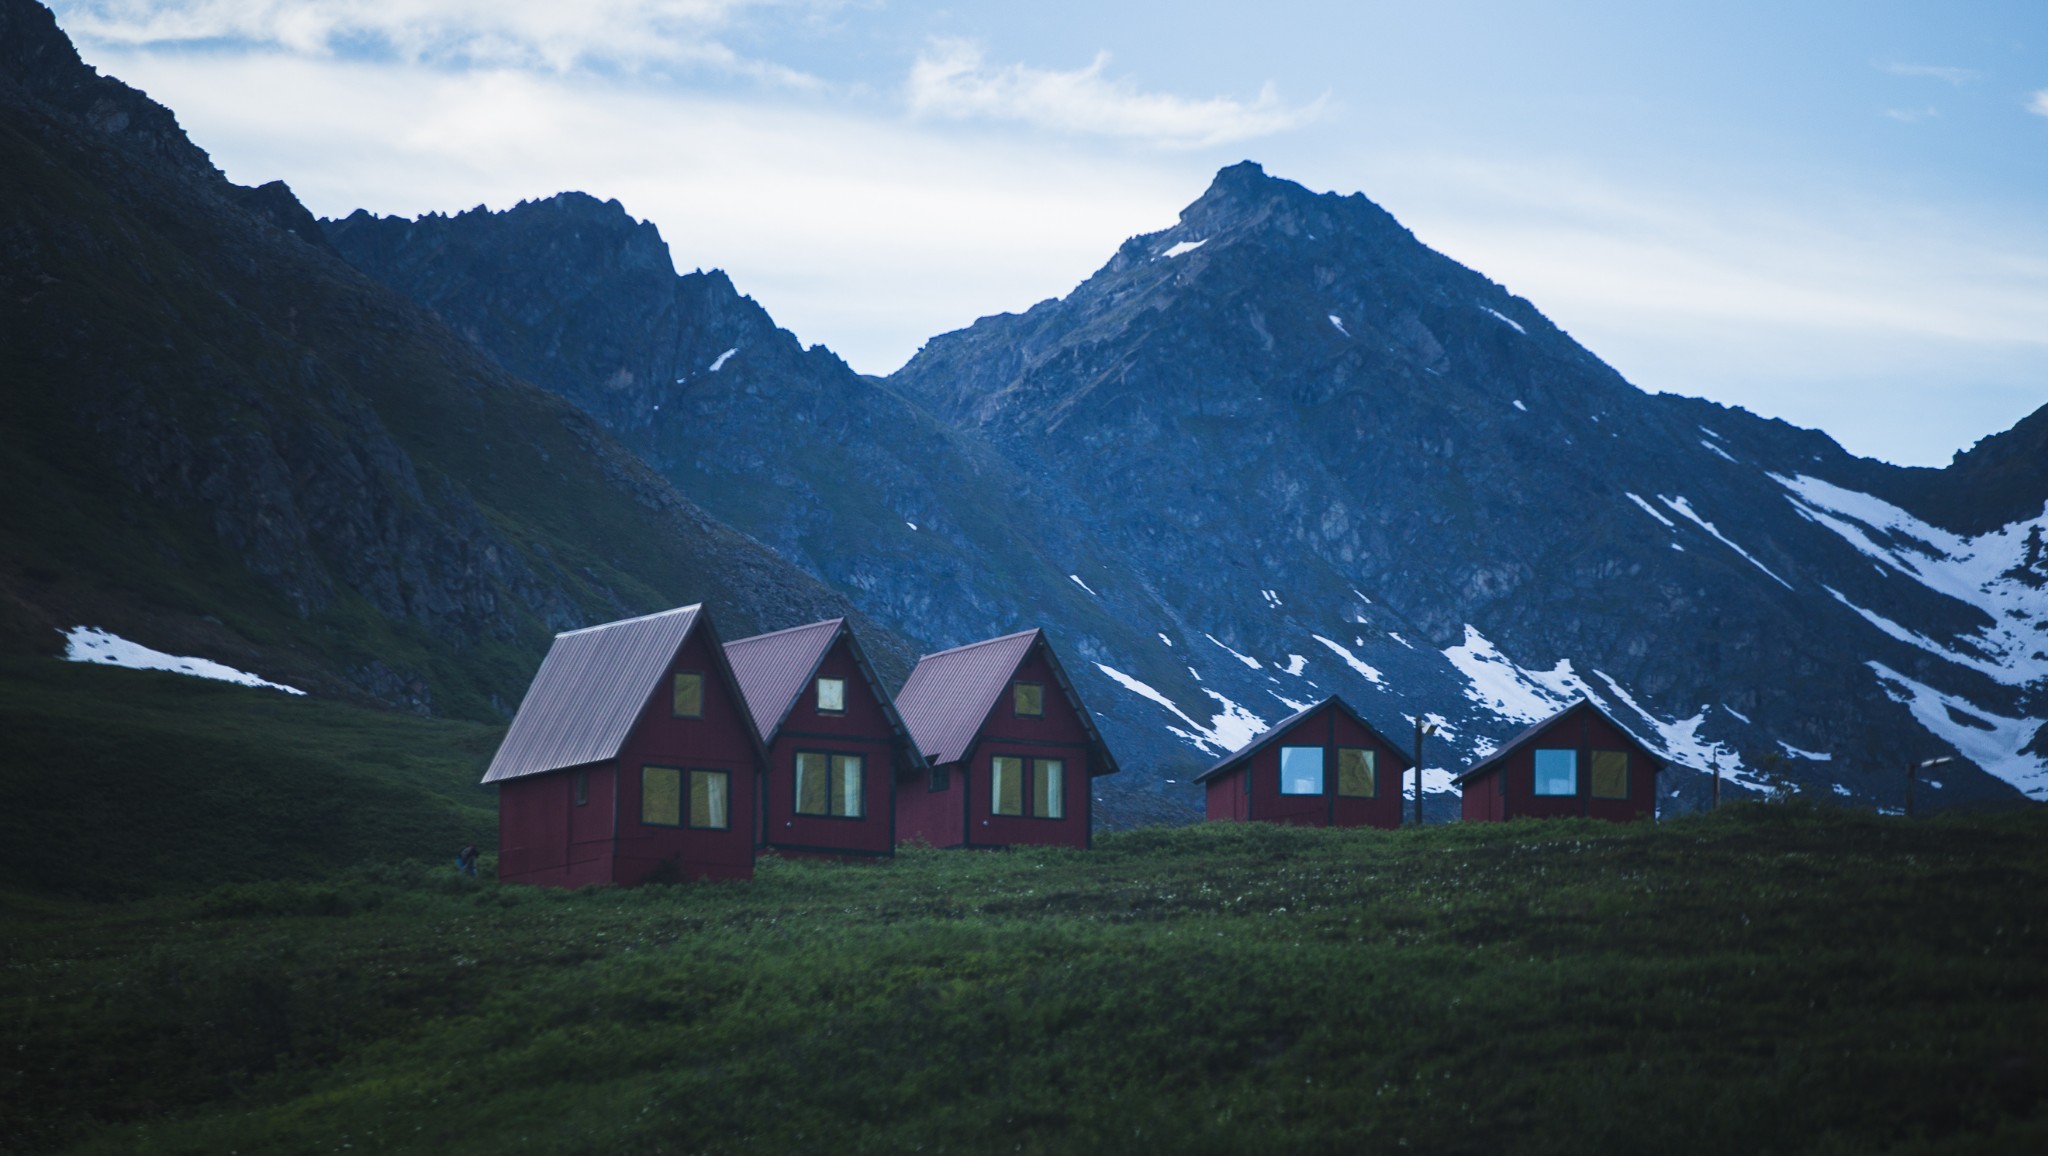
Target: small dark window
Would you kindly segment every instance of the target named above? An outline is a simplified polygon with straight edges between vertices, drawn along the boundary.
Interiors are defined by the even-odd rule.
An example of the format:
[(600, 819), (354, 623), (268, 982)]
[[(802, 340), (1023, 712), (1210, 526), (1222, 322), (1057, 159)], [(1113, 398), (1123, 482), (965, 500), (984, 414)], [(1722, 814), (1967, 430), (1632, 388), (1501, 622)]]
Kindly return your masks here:
[(573, 786), (573, 796), (575, 805), (582, 806), (588, 804), (588, 778), (587, 771), (579, 770), (574, 773)]
[(1013, 683), (1013, 713), (1018, 717), (1042, 717), (1044, 712), (1043, 691), (1043, 684), (1024, 682)]
[(675, 674), (673, 682), (672, 710), (674, 717), (689, 718), (701, 718), (703, 711), (703, 674), (685, 672)]
[(950, 790), (950, 774), (947, 766), (931, 766), (928, 782), (928, 793), (942, 793)]
[(843, 714), (845, 710), (845, 696), (846, 684), (844, 679), (838, 678), (821, 677), (816, 682), (817, 710), (822, 714)]

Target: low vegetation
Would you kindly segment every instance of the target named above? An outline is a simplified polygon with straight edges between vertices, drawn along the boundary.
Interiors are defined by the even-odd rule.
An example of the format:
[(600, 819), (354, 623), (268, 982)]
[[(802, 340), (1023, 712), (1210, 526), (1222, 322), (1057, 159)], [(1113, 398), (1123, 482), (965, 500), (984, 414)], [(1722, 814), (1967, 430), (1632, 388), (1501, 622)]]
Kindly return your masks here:
[(2035, 1152), (2048, 1150), (2048, 816), (2038, 812), (1917, 822), (1786, 805), (1747, 807), (1633, 829), (1570, 820), (1373, 833), (1220, 825), (1106, 835), (1095, 851), (907, 852), (883, 865), (765, 860), (752, 883), (552, 892), (460, 878), (447, 865), (362, 867), (291, 881), (247, 882), (114, 904), (17, 901), (1, 926), (8, 980), (0, 990), (0, 1148), (125, 1152), (917, 1152)]

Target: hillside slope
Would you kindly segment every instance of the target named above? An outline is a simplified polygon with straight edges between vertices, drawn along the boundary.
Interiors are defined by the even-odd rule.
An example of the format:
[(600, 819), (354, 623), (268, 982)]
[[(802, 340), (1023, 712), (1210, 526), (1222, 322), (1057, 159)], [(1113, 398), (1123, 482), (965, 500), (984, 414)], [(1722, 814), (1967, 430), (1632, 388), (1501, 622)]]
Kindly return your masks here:
[[(0, 488), (33, 498), (0, 506), (0, 639), (9, 649), (48, 654), (62, 645), (58, 631), (80, 623), (103, 626), (162, 650), (208, 656), (321, 694), (367, 699), (418, 711), (497, 721), (516, 703), (552, 630), (703, 599), (735, 635), (848, 612), (832, 591), (689, 502), (575, 406), (515, 378), (420, 307), (369, 280), (337, 257), (283, 185), (244, 190), (224, 180), (160, 105), (83, 65), (47, 10), (26, 0), (0, 3), (0, 270)], [(885, 667), (906, 670), (906, 647), (870, 624), (870, 649)]]

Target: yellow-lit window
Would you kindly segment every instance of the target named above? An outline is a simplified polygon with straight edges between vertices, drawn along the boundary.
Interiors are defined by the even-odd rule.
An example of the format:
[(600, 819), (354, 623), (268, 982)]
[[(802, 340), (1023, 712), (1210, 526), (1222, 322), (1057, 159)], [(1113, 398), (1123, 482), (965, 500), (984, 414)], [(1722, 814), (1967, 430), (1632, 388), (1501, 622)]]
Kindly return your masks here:
[(681, 824), (681, 770), (669, 767), (647, 766), (642, 771), (642, 823), (648, 825), (677, 826)]
[(1370, 798), (1377, 795), (1376, 768), (1376, 752), (1370, 749), (1358, 748), (1338, 748), (1338, 792), (1339, 796)]
[(822, 677), (817, 680), (817, 710), (822, 713), (836, 714), (845, 712), (845, 679)]
[(831, 765), (829, 805), (831, 815), (858, 819), (863, 813), (863, 781), (864, 759), (857, 755), (832, 755), (830, 761)]
[(1014, 714), (1019, 717), (1042, 717), (1044, 712), (1043, 693), (1043, 685), (1035, 683), (1018, 682), (1013, 684), (1013, 702)]
[(797, 813), (812, 815), (823, 815), (828, 813), (829, 792), (828, 787), (829, 770), (827, 756), (821, 753), (801, 752), (795, 756), (795, 781), (794, 790)]
[(1033, 759), (1032, 764), (1033, 777), (1032, 790), (1032, 815), (1038, 818), (1059, 819), (1064, 817), (1064, 762), (1058, 759)]
[(1629, 793), (1627, 752), (1622, 750), (1593, 750), (1591, 754), (1591, 793), (1594, 798), (1611, 799), (1626, 799)]
[(1022, 816), (1024, 812), (1024, 759), (1010, 756), (994, 756), (991, 761), (991, 796), (993, 814)]
[(686, 672), (674, 674), (672, 697), (672, 712), (675, 717), (700, 718), (703, 712), (703, 674)]
[(729, 827), (730, 776), (727, 772), (694, 770), (689, 773), (689, 824), (692, 828), (725, 829)]

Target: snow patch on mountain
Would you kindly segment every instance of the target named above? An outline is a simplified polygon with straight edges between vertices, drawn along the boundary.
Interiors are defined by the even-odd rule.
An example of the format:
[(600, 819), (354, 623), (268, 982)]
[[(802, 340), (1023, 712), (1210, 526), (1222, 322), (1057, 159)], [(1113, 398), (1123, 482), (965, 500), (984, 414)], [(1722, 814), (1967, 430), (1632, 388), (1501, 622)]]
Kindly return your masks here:
[(1632, 492), (1627, 492), (1626, 496), (1646, 513), (1670, 530), (1676, 531), (1676, 524), (1659, 512), (1640, 496)]
[[(2048, 800), (2048, 759), (2025, 750), (2044, 724), (2038, 719), (2004, 717), (1984, 710), (1965, 699), (1942, 692), (1910, 678), (1881, 663), (1873, 660), (1865, 664), (1875, 673), (1887, 696), (1904, 705), (1926, 730), (1950, 744), (1961, 755), (2034, 800)], [(1980, 725), (1973, 725), (1957, 720), (1960, 712)]]
[(1207, 753), (1224, 754), (1237, 749), (1266, 728), (1264, 720), (1221, 694), (1205, 688), (1203, 692), (1219, 702), (1221, 708), (1206, 725), (1197, 722), (1164, 694), (1138, 679), (1097, 661), (1096, 667), (1105, 675), (1129, 691), (1166, 709), (1186, 724), (1186, 729), (1168, 724), (1167, 730)]
[(708, 367), (708, 372), (719, 372), (725, 365), (739, 351), (735, 348), (730, 348), (719, 355)]
[(1070, 574), (1069, 578), (1081, 588), (1092, 596), (1096, 596), (1096, 592), (1083, 581), (1078, 575)]
[(173, 656), (138, 644), (99, 628), (80, 625), (62, 633), (66, 639), (65, 660), (141, 670), (158, 670), (255, 687), (275, 689), (296, 696), (303, 696), (305, 692), (205, 658)]
[(1307, 660), (1305, 656), (1289, 653), (1289, 661), (1287, 665), (1281, 668), (1282, 672), (1299, 678), (1304, 671)]
[(1263, 665), (1255, 658), (1236, 651), (1213, 636), (1205, 633), (1204, 637), (1219, 647), (1225, 650), (1248, 667), (1255, 670), (1263, 669)]
[(1527, 331), (1522, 325), (1491, 307), (1482, 305), (1481, 309), (1512, 328), (1518, 333), (1526, 336)]
[(1341, 319), (1337, 314), (1329, 314), (1328, 318), (1332, 325), (1342, 334), (1347, 337), (1350, 336)]
[(1704, 439), (1700, 439), (1700, 444), (1712, 452), (1732, 463), (1740, 464), (1738, 460), (1718, 445)]
[(1771, 570), (1747, 551), (1719, 531), (1714, 524), (1705, 520), (1691, 508), (1689, 501), (1681, 495), (1675, 499), (1659, 495), (1659, 499), (1669, 508), (1686, 518), (1737, 553), (1767, 575), (1789, 590), (1795, 587)]
[(1582, 696), (1591, 696), (1591, 690), (1572, 669), (1570, 660), (1560, 660), (1554, 669), (1546, 672), (1523, 669), (1510, 660), (1475, 627), (1467, 623), (1464, 642), (1441, 653), (1471, 684), (1463, 690), (1467, 699), (1508, 721), (1531, 723), (1550, 716)]
[(1974, 537), (1960, 535), (1929, 524), (1880, 499), (1809, 477), (1772, 474), (1771, 478), (1792, 492), (1787, 498), (1802, 517), (1829, 530), (1884, 569), (1907, 576), (1928, 589), (1978, 609), (1990, 618), (1990, 625), (1953, 641), (1977, 653), (1965, 653), (1864, 609), (1833, 590), (1828, 591), (1883, 632), (2012, 686), (2026, 686), (2048, 678), (2048, 586), (2032, 586), (2022, 577), (2039, 574), (2041, 537), (2048, 532), (2048, 512)]
[(1208, 243), (1208, 237), (1197, 240), (1180, 242), (1165, 250), (1160, 256), (1164, 258), (1174, 258), (1196, 250)]
[(1319, 635), (1312, 635), (1313, 639), (1331, 650), (1356, 672), (1375, 685), (1384, 687), (1384, 681), (1380, 671), (1359, 659), (1352, 651), (1335, 641)]
[(1778, 744), (1788, 757), (1797, 758), (1812, 761), (1829, 762), (1834, 758), (1831, 752), (1811, 752), (1794, 747), (1780, 740)]
[(1610, 693), (1645, 723), (1650, 734), (1631, 726), (1613, 710), (1608, 711), (1615, 722), (1672, 764), (1708, 773), (1715, 768), (1726, 778), (1754, 789), (1767, 789), (1771, 784), (1745, 766), (1738, 751), (1715, 740), (1708, 740), (1700, 733), (1711, 707), (1704, 705), (1692, 716), (1668, 722), (1660, 719), (1642, 705), (1613, 677), (1597, 669), (1593, 673), (1606, 684)]

